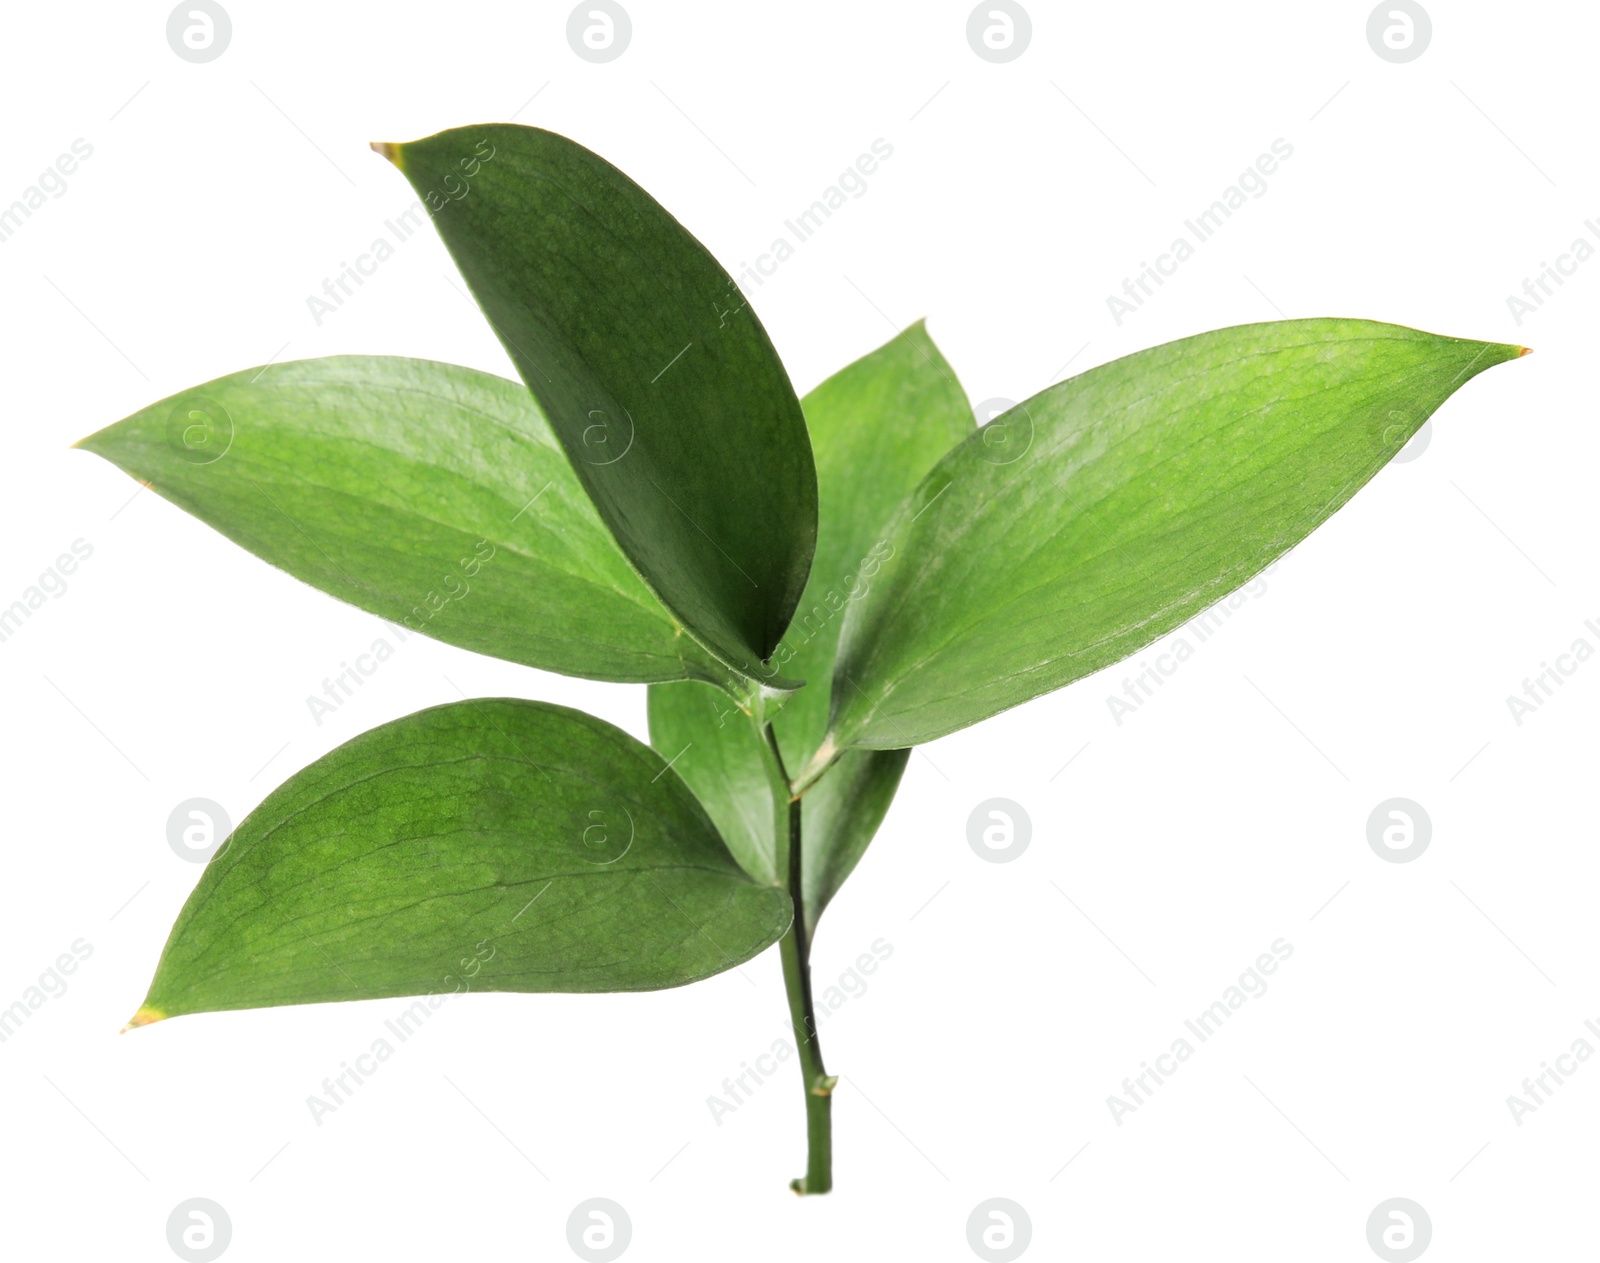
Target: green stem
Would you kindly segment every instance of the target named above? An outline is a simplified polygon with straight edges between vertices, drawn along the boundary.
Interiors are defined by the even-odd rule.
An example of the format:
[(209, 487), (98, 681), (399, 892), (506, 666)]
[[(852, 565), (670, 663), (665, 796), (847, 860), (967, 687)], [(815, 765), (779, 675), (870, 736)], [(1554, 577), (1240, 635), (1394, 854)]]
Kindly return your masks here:
[[(802, 879), (802, 807), (799, 797), (789, 797), (786, 845), (779, 847), (793, 908), (793, 920), (780, 945), (785, 984), (805, 1094), (808, 1154), (806, 1175), (791, 1181), (791, 1189), (799, 1195), (828, 1193), (832, 1188), (831, 1095), (836, 1080), (826, 1073), (817, 1034), (811, 986)], [(776, 739), (769, 724), (764, 730), (781, 785), (789, 785)]]
[(817, 1037), (810, 978), (809, 953), (801, 894), (801, 802), (793, 799), (790, 804), (789, 887), (794, 904), (794, 920), (780, 945), (787, 993), (805, 1093), (808, 1150), (807, 1175), (790, 1183), (796, 1194), (821, 1194), (831, 1190), (831, 1093), (836, 1080), (827, 1075)]

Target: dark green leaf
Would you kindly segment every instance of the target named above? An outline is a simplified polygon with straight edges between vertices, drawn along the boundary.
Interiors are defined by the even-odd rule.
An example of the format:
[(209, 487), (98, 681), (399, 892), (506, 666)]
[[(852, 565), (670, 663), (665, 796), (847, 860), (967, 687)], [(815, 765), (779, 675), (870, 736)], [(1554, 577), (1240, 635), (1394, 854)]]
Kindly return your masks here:
[(760, 680), (760, 663), (776, 649), (803, 589), (816, 533), (816, 480), (799, 403), (768, 337), (731, 278), (697, 240), (638, 185), (595, 154), (554, 133), (511, 124), (460, 128), (404, 145), (375, 146), (399, 166), (433, 213), (435, 225), (528, 387), (538, 398), (603, 519), (644, 579), (696, 638), (749, 680)]
[(210, 863), (174, 926), (136, 1025), (198, 1011), (464, 991), (585, 992), (659, 989), (691, 982), (739, 965), (781, 937), (792, 912), (785, 892), (753, 883), (737, 866), (695, 798), (655, 753), (614, 727), (579, 712), (529, 701), (495, 699), (454, 703), (421, 712), (365, 733), (297, 773), (248, 816)]
[(631, 568), (592, 506), (538, 409), (520, 384), (471, 370), (422, 360), (350, 356), (279, 364), (234, 374), (164, 400), (81, 441), (79, 445), (98, 453), (255, 554), (315, 587), (388, 619), (461, 647), (545, 669), (606, 680), (727, 679), (725, 670), (689, 638)]
[(867, 595), (848, 610), (833, 688), (829, 747), (893, 748), (929, 741), (1099, 670), (1166, 634), (1276, 560), (1346, 502), (1454, 391), (1479, 372), (1522, 353), (1518, 347), (1447, 338), (1366, 320), (1314, 319), (1244, 326), (1207, 333), (1126, 357), (1048, 389), (988, 425), (944, 458), (899, 509), (887, 534), (896, 552)]

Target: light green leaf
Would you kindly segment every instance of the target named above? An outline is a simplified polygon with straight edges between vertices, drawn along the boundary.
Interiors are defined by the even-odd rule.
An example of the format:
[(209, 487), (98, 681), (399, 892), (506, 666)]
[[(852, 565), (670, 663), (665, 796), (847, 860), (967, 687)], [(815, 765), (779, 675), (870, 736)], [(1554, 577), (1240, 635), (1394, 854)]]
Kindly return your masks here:
[(893, 559), (894, 544), (884, 533), (894, 510), (939, 460), (975, 428), (972, 408), (952, 369), (919, 321), (890, 341), (832, 376), (806, 395), (803, 406), (817, 466), (819, 519), (816, 553), (805, 594), (771, 666), (815, 685), (795, 696), (775, 718), (774, 727), (791, 774), (808, 763), (827, 733), (829, 702), (825, 681), (830, 680), (846, 609), (872, 590), (880, 567)]
[(346, 356), (278, 364), (233, 374), (162, 401), (79, 442), (263, 559), (327, 593), (442, 641), (526, 665), (603, 680), (727, 679), (725, 670), (692, 641), (633, 571), (596, 513), (531, 397), (521, 384), (464, 368), (404, 358)]
[(210, 862), (174, 927), (135, 1025), (200, 1011), (467, 991), (584, 992), (661, 989), (702, 979), (745, 962), (784, 934), (792, 914), (784, 892), (755, 884), (738, 868), (695, 798), (655, 753), (618, 729), (582, 713), (530, 701), (495, 699), (444, 704), (360, 735), (296, 774), (244, 820)]
[(525, 388), (512, 381), (443, 363), (361, 354), (248, 369), (163, 400), (79, 442), (273, 565), (360, 608), (450, 644), (530, 666), (603, 680), (727, 679), (722, 667), (689, 638), (626, 562)]
[(868, 594), (847, 612), (832, 694), (831, 747), (895, 748), (933, 740), (1112, 664), (1174, 629), (1283, 555), (1359, 490), (1454, 391), (1484, 369), (1520, 355), (1518, 347), (1447, 338), (1365, 320), (1313, 319), (1244, 326), (1207, 333), (1125, 357), (1046, 390), (997, 419), (944, 458), (900, 507), (886, 533), (895, 550)]
[(751, 877), (765, 884), (784, 884), (776, 869), (775, 846), (779, 832), (787, 829), (787, 795), (780, 797), (773, 783), (758, 730), (722, 690), (694, 682), (652, 686), (647, 693), (651, 745), (687, 783), (711, 817), (732, 854)]
[(540, 402), (599, 512), (640, 574), (697, 639), (747, 679), (786, 689), (791, 682), (762, 675), (760, 665), (777, 646), (804, 587), (816, 533), (816, 480), (799, 403), (766, 333), (731, 278), (697, 240), (637, 184), (598, 156), (564, 137), (526, 126), (486, 125), (457, 129), (407, 144), (374, 146), (399, 166), (433, 214), (433, 222), (526, 384)]

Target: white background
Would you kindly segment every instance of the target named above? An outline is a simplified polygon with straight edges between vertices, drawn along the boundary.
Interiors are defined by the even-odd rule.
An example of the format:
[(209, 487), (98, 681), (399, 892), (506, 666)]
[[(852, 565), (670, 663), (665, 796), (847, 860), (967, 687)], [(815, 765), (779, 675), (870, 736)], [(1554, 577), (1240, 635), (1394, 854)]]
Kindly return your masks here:
[[(1384, 62), (1367, 45), (1368, 4), (1032, 4), (1032, 45), (1011, 64), (987, 64), (967, 47), (967, 3), (631, 4), (633, 44), (608, 66), (572, 54), (565, 5), (230, 3), (232, 45), (205, 66), (173, 55), (161, 3), (10, 8), (0, 83), (0, 206), (82, 136), (94, 154), (0, 249), (6, 411), (0, 605), (17, 598), (78, 537), (94, 555), (0, 650), (7, 823), (0, 893), (0, 1004), (9, 1004), (79, 937), (94, 955), (0, 1050), (0, 1183), (8, 1258), (167, 1260), (166, 1215), (194, 1195), (218, 1200), (234, 1222), (228, 1259), (567, 1259), (565, 1219), (581, 1199), (609, 1196), (632, 1216), (630, 1259), (968, 1258), (967, 1214), (993, 1195), (1027, 1208), (1035, 1258), (1363, 1259), (1372, 1207), (1400, 1195), (1427, 1208), (1436, 1259), (1572, 1257), (1591, 1248), (1600, 1064), (1589, 1062), (1519, 1128), (1505, 1099), (1600, 1018), (1593, 773), (1600, 664), (1587, 664), (1519, 727), (1504, 700), (1600, 616), (1593, 566), (1594, 357), (1600, 261), (1587, 264), (1519, 328), (1505, 300), (1600, 215), (1593, 160), (1592, 7), (1432, 3), (1433, 44), (1410, 65)], [(1137, 714), (1115, 724), (1105, 700), (1152, 652), (915, 754), (894, 810), (815, 942), (819, 986), (882, 937), (894, 955), (822, 1029), (835, 1095), (836, 1193), (799, 1202), (785, 1186), (803, 1167), (802, 1102), (793, 1063), (718, 1127), (705, 1099), (786, 1029), (777, 951), (685, 991), (618, 997), (477, 996), (452, 1003), (319, 1128), (304, 1100), (379, 1035), (397, 1000), (196, 1016), (119, 1037), (198, 870), (167, 848), (165, 820), (181, 799), (214, 797), (238, 820), (289, 773), (370, 726), (461, 695), (517, 695), (584, 707), (645, 737), (644, 690), (548, 676), (416, 638), (321, 727), (304, 701), (382, 628), (256, 560), (70, 442), (176, 390), (267, 360), (352, 352), (422, 355), (512, 374), (431, 229), (416, 236), (320, 328), (305, 304), (413, 195), (367, 143), (511, 116), (574, 136), (640, 180), (731, 268), (754, 258), (877, 137), (895, 149), (869, 185), (751, 297), (802, 392), (922, 315), (974, 399), (1028, 396), (1068, 373), (1199, 330), (1278, 316), (1357, 315), (1537, 349), (1471, 383), (1442, 410), (1420, 458), (1391, 466), (1300, 549)], [(1295, 948), (1270, 985), (1119, 1127), (1105, 1102), (1278, 937)], [(1280, 136), (1294, 157), (1121, 328), (1104, 301)], [(1366, 844), (1367, 815), (1392, 795), (1422, 803), (1435, 833), (1419, 861), (1385, 864)], [(1003, 795), (1032, 816), (1032, 846), (1010, 864), (983, 863), (964, 836), (973, 806)]]

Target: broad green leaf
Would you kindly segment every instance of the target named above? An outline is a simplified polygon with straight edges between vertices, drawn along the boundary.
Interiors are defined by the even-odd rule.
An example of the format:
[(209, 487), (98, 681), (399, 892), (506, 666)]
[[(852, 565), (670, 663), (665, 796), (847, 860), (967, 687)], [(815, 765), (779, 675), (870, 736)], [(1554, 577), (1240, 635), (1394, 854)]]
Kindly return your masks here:
[(296, 774), (244, 820), (209, 864), (172, 930), (136, 1025), (200, 1011), (466, 991), (579, 992), (648, 990), (682, 985), (739, 965), (781, 937), (792, 914), (784, 892), (755, 884), (740, 870), (692, 794), (655, 753), (618, 729), (579, 712), (525, 700), (493, 699), (448, 704), (405, 717), (357, 737)]
[[(818, 470), (819, 522), (816, 556), (800, 610), (770, 666), (818, 682), (829, 679), (844, 609), (871, 589), (878, 567), (893, 554), (881, 533), (895, 507), (937, 460), (974, 427), (972, 409), (952, 370), (920, 322), (819, 385), (802, 401)], [(697, 793), (741, 862), (757, 880), (774, 881), (775, 830), (786, 828), (783, 800), (771, 788), (761, 742), (752, 725), (717, 692), (706, 687), (661, 685), (650, 689), (651, 741)], [(905, 753), (872, 751), (849, 755), (809, 791), (804, 800), (802, 881), (808, 931), (859, 859), (887, 810), (906, 763)], [(827, 691), (813, 687), (798, 693), (772, 721), (789, 771), (794, 774), (808, 761), (827, 732)]]
[(793, 685), (761, 676), (760, 665), (776, 648), (804, 588), (816, 533), (816, 480), (801, 410), (777, 353), (737, 286), (704, 247), (643, 189), (609, 163), (568, 139), (542, 130), (506, 124), (465, 127), (402, 145), (374, 146), (400, 168), (428, 206), (433, 222), (526, 384), (540, 402), (599, 512), (640, 574), (694, 636), (747, 679), (783, 689)]
[[(787, 796), (772, 784), (757, 729), (720, 690), (695, 682), (650, 687), (649, 710), (652, 744), (690, 786), (716, 824), (730, 850), (754, 880), (771, 885), (786, 884), (776, 870), (775, 854), (778, 831), (787, 829)], [(906, 764), (910, 751), (850, 750), (840, 757), (802, 799), (802, 898), (808, 940), (813, 935), (820, 915), (851, 873), (885, 817)]]
[(521, 384), (464, 368), (404, 358), (345, 356), (277, 364), (229, 375), (162, 401), (79, 442), (257, 555), (327, 593), (445, 642), (531, 666), (604, 680), (727, 679), (724, 669), (696, 645), (632, 570), (589, 501), (543, 417)]
[(1357, 492), (1453, 392), (1480, 371), (1523, 353), (1518, 347), (1454, 339), (1364, 320), (1312, 319), (1243, 326), (1207, 333), (1125, 357), (1043, 391), (991, 423), (945, 457), (900, 507), (886, 533), (895, 551), (868, 594), (848, 609), (833, 687), (829, 751), (851, 745), (890, 749), (933, 740), (1112, 664), (1177, 627), (1283, 555)]

